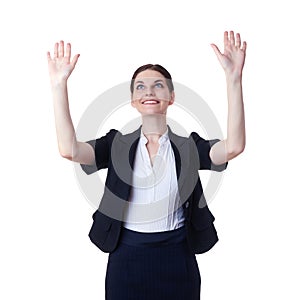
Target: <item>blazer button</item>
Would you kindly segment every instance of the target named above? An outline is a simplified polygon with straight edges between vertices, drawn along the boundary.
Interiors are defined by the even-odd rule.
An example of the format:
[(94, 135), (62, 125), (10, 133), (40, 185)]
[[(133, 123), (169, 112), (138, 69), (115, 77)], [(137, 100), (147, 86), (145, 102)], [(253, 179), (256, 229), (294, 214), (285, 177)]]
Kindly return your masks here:
[(185, 205), (186, 208), (190, 207), (189, 206), (189, 202), (187, 201)]

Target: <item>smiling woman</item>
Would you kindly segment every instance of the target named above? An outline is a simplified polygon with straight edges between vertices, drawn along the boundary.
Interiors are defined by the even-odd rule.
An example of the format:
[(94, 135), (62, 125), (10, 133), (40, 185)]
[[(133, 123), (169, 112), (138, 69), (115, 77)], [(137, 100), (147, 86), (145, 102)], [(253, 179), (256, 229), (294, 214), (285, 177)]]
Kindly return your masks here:
[[(92, 242), (101, 250), (109, 253), (105, 286), (107, 300), (151, 299), (178, 300), (199, 300), (200, 294), (201, 278), (195, 255), (206, 252), (212, 248), (219, 239), (214, 226), (214, 217), (207, 206), (198, 172), (200, 170), (223, 171), (227, 166), (227, 162), (242, 152), (245, 145), (245, 132), (242, 87), (242, 72), (245, 56), (246, 44), (241, 45), (240, 34), (224, 32), (224, 55), (215, 44), (212, 47), (226, 74), (228, 97), (228, 115), (227, 138), (223, 140), (205, 140), (193, 131), (188, 138), (175, 135), (167, 124), (166, 117), (168, 107), (176, 100), (171, 74), (160, 65), (148, 64), (140, 67), (134, 72), (130, 86), (132, 106), (141, 114), (142, 124), (136, 131), (124, 135), (116, 129), (110, 130), (106, 135), (96, 139), (84, 142), (77, 141), (69, 109), (67, 87), (67, 80), (75, 67), (79, 54), (71, 60), (71, 45), (67, 44), (66, 50), (63, 41), (55, 44), (53, 58), (47, 53), (53, 95), (55, 119), (59, 151), (64, 158), (80, 163), (82, 170), (88, 175), (104, 168), (108, 168), (105, 190), (99, 207), (93, 215), (93, 223), (89, 235)], [(143, 208), (137, 212), (131, 208), (135, 206)]]
[(166, 115), (168, 106), (174, 103), (174, 91), (170, 91), (168, 87), (167, 80), (160, 72), (149, 69), (139, 73), (135, 79), (134, 86), (132, 94), (132, 106), (138, 110), (141, 115), (150, 114)]

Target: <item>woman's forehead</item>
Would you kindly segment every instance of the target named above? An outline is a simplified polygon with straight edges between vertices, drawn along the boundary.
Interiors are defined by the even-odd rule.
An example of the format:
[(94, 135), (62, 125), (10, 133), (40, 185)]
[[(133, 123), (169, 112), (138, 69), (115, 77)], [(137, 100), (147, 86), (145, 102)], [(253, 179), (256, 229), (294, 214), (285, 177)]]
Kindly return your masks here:
[(159, 72), (154, 70), (146, 70), (141, 72), (140, 72), (135, 79), (135, 81), (140, 80), (144, 81), (145, 80), (149, 81), (151, 80), (156, 81), (154, 80), (160, 79), (162, 80), (166, 78)]

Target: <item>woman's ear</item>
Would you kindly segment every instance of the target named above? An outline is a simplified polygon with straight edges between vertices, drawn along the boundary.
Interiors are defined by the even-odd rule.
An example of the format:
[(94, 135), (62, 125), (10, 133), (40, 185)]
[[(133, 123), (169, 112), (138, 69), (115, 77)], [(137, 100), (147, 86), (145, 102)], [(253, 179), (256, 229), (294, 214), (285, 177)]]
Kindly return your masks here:
[(175, 93), (173, 90), (171, 93), (170, 102), (169, 100), (169, 105), (172, 105), (174, 103), (175, 99)]
[(131, 93), (131, 106), (135, 108), (136, 106), (135, 105), (135, 101), (133, 100), (133, 96)]

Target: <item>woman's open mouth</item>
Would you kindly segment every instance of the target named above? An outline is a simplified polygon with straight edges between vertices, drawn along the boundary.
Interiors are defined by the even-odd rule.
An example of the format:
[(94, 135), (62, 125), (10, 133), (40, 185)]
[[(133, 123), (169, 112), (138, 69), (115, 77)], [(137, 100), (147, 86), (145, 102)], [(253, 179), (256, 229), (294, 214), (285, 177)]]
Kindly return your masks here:
[(143, 100), (142, 103), (144, 105), (153, 105), (158, 104), (161, 102), (159, 101), (154, 99), (150, 99), (148, 100)]

